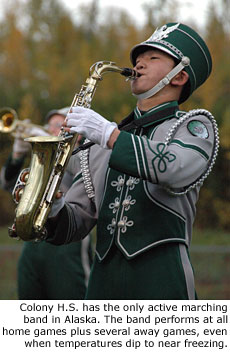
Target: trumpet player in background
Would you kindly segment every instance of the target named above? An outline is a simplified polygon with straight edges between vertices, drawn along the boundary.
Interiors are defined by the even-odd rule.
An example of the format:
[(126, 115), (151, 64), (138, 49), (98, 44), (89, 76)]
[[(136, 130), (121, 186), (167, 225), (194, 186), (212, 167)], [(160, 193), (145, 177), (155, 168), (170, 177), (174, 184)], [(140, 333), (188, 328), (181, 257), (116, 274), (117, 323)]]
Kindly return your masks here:
[[(21, 300), (29, 299), (40, 300), (56, 300), (61, 299), (65, 300), (74, 299), (84, 299), (92, 260), (92, 256), (90, 236), (89, 234), (82, 243), (75, 243), (57, 247), (45, 242), (25, 242), (18, 262), (17, 271), (17, 278), (18, 298)], [(29, 120), (23, 120), (22, 125), (17, 128), (13, 145), (12, 151), (6, 163), (1, 170), (1, 187), (6, 190), (11, 191), (22, 168), (26, 157), (31, 151), (31, 147), (30, 143), (24, 141), (22, 137), (23, 127), (23, 123), (26, 124)], [(46, 117), (44, 130), (35, 126), (27, 129), (27, 136), (45, 136), (49, 135), (58, 136), (60, 130), (69, 108), (63, 108), (56, 110), (51, 110)], [(62, 193), (65, 193), (71, 185), (75, 174), (74, 165), (74, 158), (72, 158), (65, 173), (60, 189)]]
[(31, 145), (27, 142), (24, 141), (24, 137), (35, 136), (47, 136), (50, 134), (44, 128), (34, 125), (33, 127), (29, 119), (24, 120), (19, 120), (19, 125), (16, 126), (13, 133), (14, 139), (12, 150), (5, 164), (1, 170), (0, 175), (1, 187), (5, 190), (11, 191), (17, 179), (19, 173), (24, 164), (26, 158), (30, 153), (31, 149)]

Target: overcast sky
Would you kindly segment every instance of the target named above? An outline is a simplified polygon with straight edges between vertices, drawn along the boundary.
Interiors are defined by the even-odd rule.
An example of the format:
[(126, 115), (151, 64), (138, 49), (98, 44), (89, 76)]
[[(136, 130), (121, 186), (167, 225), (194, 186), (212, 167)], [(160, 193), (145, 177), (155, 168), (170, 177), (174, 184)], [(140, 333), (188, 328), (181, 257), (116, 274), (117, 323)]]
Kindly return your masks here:
[[(195, 22), (199, 26), (204, 25), (208, 14), (208, 5), (213, 2), (216, 4), (220, 1), (218, 0), (178, 0), (180, 4), (178, 11), (181, 21), (186, 23), (187, 20), (192, 20), (193, 24)], [(135, 20), (141, 24), (144, 20), (144, 13), (142, 7), (143, 4), (147, 3), (151, 3), (151, 0), (131, 0), (127, 1), (123, 0), (98, 0), (100, 10), (104, 9), (112, 6), (118, 9), (125, 9)], [(84, 5), (93, 1), (91, 0), (58, 0), (61, 2), (72, 12), (72, 16), (76, 18), (78, 17), (79, 13), (77, 10), (80, 5)], [(0, 0), (0, 17), (6, 5), (14, 5), (16, 0)], [(26, 2), (28, 0), (18, 0), (22, 2)], [(154, 4), (158, 0), (152, 0)]]
[[(208, 6), (213, 0), (179, 0), (180, 4), (181, 4), (178, 10), (178, 12), (183, 22), (186, 22), (187, 19), (191, 19), (199, 25), (199, 26), (204, 24), (207, 16), (208, 16)], [(141, 6), (145, 3), (150, 3), (150, 0), (127, 1), (123, 0), (99, 0), (99, 7), (102, 9), (106, 7), (111, 6), (118, 8), (126, 9), (132, 16), (140, 22), (144, 20), (144, 13)], [(93, 0), (80, 0), (76, 1), (72, 0), (61, 0), (62, 3), (74, 13), (77, 8), (80, 4), (86, 4), (91, 2)], [(216, 0), (214, 1), (220, 1)]]

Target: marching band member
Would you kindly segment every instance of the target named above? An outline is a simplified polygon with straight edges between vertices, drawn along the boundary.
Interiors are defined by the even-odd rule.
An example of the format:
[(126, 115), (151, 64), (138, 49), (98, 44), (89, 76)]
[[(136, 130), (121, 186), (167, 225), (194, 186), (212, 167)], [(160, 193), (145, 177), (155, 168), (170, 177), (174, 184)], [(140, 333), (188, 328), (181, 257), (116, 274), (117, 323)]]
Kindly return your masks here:
[[(45, 242), (24, 242), (21, 254), (19, 258), (17, 273), (18, 275), (18, 296), (20, 300), (30, 299), (43, 300), (56, 300), (61, 299), (65, 300), (74, 299), (84, 299), (92, 261), (91, 242), (89, 234), (82, 243), (78, 242), (64, 246), (57, 247)], [(4, 189), (8, 190), (12, 189), (22, 167), (26, 156), (31, 151), (31, 147), (30, 143), (26, 142), (21, 138), (19, 129), (18, 134), (14, 141), (12, 152), (6, 164), (1, 171), (1, 184)], [(69, 108), (64, 108), (57, 110), (53, 110), (48, 113), (45, 120), (47, 127), (48, 133), (39, 129), (30, 130), (30, 136), (42, 136), (50, 134), (56, 136), (58, 135)], [(74, 159), (72, 158), (65, 172), (60, 189), (64, 194), (71, 185), (75, 174), (74, 167)]]
[(94, 188), (90, 198), (86, 191), (87, 179), (80, 164), (73, 184), (67, 193), (64, 201), (56, 200), (55, 209), (48, 222), (52, 236), (49, 241), (59, 244), (80, 240), (97, 224), (97, 237), (96, 252), (90, 278), (86, 299), (136, 299), (157, 300), (196, 299), (193, 271), (189, 255), (189, 248), (192, 236), (192, 226), (195, 218), (196, 204), (201, 184), (199, 179), (209, 166), (213, 153), (217, 152), (218, 140), (212, 115), (205, 110), (185, 113), (179, 110), (179, 104), (183, 103), (210, 76), (212, 65), (211, 55), (203, 39), (191, 28), (181, 23), (168, 23), (155, 31), (151, 37), (133, 48), (130, 55), (133, 66), (139, 76), (131, 82), (131, 91), (137, 99), (137, 105), (131, 114), (118, 126), (92, 110), (82, 107), (74, 107), (68, 116), (65, 126), (72, 133), (79, 133), (96, 144), (90, 149), (88, 164)]

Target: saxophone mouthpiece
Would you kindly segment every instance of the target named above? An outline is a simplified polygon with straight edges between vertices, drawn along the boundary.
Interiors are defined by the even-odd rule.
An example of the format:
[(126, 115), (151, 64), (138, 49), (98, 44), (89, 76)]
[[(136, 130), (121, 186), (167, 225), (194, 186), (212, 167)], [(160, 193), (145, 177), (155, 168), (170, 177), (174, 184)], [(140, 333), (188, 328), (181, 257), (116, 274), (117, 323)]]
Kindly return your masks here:
[(121, 71), (121, 75), (122, 75), (128, 78), (127, 80), (133, 80), (140, 76), (141, 75), (134, 70), (135, 69), (127, 68), (123, 68), (122, 73)]

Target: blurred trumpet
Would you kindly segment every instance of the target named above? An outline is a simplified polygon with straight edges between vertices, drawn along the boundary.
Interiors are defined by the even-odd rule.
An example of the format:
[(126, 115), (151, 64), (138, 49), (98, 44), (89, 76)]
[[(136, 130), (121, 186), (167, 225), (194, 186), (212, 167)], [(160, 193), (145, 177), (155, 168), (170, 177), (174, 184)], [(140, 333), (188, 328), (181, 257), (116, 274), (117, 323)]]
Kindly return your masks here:
[(20, 129), (20, 139), (24, 139), (31, 136), (31, 130), (37, 128), (47, 132), (44, 127), (28, 122), (21, 120), (18, 119), (18, 116), (15, 110), (9, 107), (5, 107), (0, 109), (0, 132), (6, 134), (10, 133), (11, 135), (15, 137), (19, 137), (19, 132), (16, 130)]

